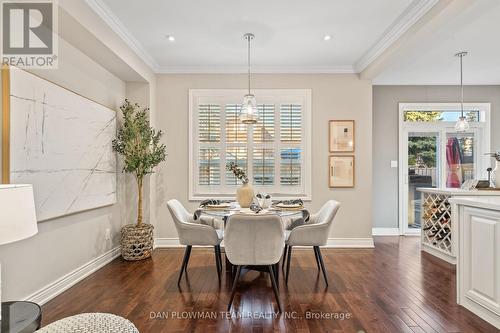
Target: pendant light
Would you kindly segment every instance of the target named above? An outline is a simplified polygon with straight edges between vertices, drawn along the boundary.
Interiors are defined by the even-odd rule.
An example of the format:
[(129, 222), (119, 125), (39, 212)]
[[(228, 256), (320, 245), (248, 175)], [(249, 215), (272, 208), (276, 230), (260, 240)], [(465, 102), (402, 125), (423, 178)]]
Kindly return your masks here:
[(463, 57), (467, 55), (469, 53), (465, 52), (460, 52), (454, 55), (460, 58), (460, 75), (461, 97), (461, 115), (459, 119), (455, 125), (455, 130), (460, 132), (464, 132), (468, 130), (469, 128), (469, 124), (464, 114), (464, 104), (463, 99), (464, 101), (463, 79), (463, 69), (462, 65)]
[(253, 124), (257, 123), (259, 117), (258, 112), (257, 104), (255, 96), (251, 93), (250, 86), (251, 81), (250, 78), (250, 42), (256, 37), (251, 33), (244, 34), (244, 38), (248, 43), (248, 93), (244, 96), (241, 109), (240, 116), (240, 121), (245, 124)]

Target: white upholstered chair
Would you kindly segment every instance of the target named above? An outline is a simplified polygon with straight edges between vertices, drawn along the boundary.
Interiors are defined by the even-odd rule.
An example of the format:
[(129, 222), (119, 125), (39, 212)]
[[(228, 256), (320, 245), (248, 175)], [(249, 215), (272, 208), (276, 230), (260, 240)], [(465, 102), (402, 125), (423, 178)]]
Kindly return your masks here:
[(311, 215), (312, 222), (310, 223), (298, 226), (289, 231), (286, 231), (286, 241), (282, 267), (284, 267), (286, 260), (286, 272), (285, 281), (287, 285), (290, 271), (290, 265), (292, 254), (292, 250), (293, 246), (312, 246), (314, 250), (317, 264), (318, 270), (322, 271), (326, 285), (328, 285), (328, 279), (326, 271), (320, 249), (320, 246), (326, 245), (328, 238), (329, 232), (333, 223), (334, 218), (340, 206), (340, 203), (334, 200), (328, 200), (316, 214)]
[(258, 215), (236, 214), (229, 217), (227, 223), (225, 230), (225, 250), (227, 258), (232, 264), (236, 266), (236, 272), (233, 283), (231, 296), (228, 306), (228, 311), (230, 310), (234, 297), (242, 266), (261, 266), (266, 267), (269, 273), (279, 311), (281, 312), (281, 304), (276, 279), (276, 275), (277, 265), (283, 252), (285, 236), (283, 226), (280, 217), (276, 215)]
[(167, 204), (173, 219), (177, 232), (178, 232), (180, 244), (186, 246), (184, 257), (180, 272), (178, 279), (178, 285), (180, 282), (184, 271), (187, 271), (188, 262), (190, 257), (192, 246), (213, 246), (214, 248), (216, 265), (219, 282), (221, 281), (222, 264), (221, 255), (220, 244), (223, 238), (223, 231), (207, 225), (189, 222), (192, 220), (192, 214), (190, 214), (178, 200), (172, 199)]

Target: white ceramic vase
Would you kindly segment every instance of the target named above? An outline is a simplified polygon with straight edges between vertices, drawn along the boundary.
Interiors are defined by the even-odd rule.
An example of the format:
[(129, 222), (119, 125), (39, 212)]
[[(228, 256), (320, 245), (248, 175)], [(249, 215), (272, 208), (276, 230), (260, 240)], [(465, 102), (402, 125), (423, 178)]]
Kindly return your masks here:
[(493, 170), (491, 174), (492, 184), (495, 188), (500, 188), (500, 161), (496, 161), (495, 169)]
[(241, 208), (249, 208), (251, 205), (253, 201), (254, 196), (254, 192), (252, 187), (248, 182), (237, 189), (237, 196), (236, 194), (237, 201)]

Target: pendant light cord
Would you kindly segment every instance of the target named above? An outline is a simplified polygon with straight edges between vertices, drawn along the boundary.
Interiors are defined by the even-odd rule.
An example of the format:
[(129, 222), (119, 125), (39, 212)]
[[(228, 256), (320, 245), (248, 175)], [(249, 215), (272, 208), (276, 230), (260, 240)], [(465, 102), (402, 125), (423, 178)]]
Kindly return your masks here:
[(462, 119), (464, 116), (464, 108), (463, 103), (464, 97), (463, 78), (463, 67), (462, 63), (464, 54), (460, 55), (460, 76), (461, 94), (461, 115)]
[(250, 94), (250, 81), (251, 83), (250, 74), (251, 76), (250, 69), (250, 44), (251, 36), (249, 35), (247, 36), (248, 46), (248, 79), (248, 94)]

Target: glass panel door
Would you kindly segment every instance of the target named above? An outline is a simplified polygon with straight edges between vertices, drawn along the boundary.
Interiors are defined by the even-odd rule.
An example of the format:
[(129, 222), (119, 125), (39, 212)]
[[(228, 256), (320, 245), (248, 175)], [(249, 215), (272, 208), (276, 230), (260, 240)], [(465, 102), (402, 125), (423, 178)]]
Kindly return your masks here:
[(420, 131), (418, 132), (408, 132), (407, 143), (407, 196), (408, 200), (407, 219), (407, 224), (404, 233), (416, 233), (420, 232), (421, 202), (421, 193), (415, 190), (420, 187), (431, 187), (435, 188), (440, 186), (441, 155), (440, 132), (435, 132)]
[(474, 133), (446, 133), (446, 187), (451, 188), (460, 188), (465, 181), (475, 178), (476, 172), (476, 141)]

